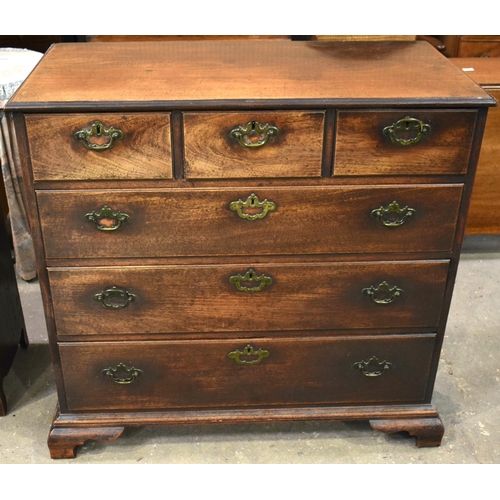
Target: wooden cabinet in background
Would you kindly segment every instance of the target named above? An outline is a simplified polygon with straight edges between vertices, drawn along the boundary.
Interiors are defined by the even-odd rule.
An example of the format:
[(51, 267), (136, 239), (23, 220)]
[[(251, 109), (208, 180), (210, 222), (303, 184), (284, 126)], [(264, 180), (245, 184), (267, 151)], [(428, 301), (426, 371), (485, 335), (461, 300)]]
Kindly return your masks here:
[(500, 35), (440, 35), (439, 38), (445, 46), (443, 53), (448, 57), (458, 57), (462, 58), (477, 57), (500, 57)]
[[(500, 234), (500, 106), (490, 110), (487, 120), (480, 154), (467, 222), (466, 234)], [(466, 68), (465, 73), (496, 99), (500, 102), (500, 58), (451, 58), (450, 61), (460, 68)]]

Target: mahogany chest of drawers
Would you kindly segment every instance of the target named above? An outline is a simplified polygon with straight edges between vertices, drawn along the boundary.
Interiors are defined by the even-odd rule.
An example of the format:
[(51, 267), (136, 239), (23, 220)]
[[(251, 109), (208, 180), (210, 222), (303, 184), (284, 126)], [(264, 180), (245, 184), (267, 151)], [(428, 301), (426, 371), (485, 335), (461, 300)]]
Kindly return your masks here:
[(48, 440), (52, 458), (73, 457), (76, 446), (88, 439), (107, 440), (117, 438), (128, 425), (225, 422), (270, 422), (297, 419), (369, 419), (373, 428), (383, 432), (409, 431), (421, 446), (440, 445), (444, 427), (431, 400), (487, 109), (496, 101), (426, 43), (218, 42), (197, 42), (66, 44), (54, 45), (8, 105), (24, 173), (25, 193), (34, 237), (58, 391), (59, 404)]

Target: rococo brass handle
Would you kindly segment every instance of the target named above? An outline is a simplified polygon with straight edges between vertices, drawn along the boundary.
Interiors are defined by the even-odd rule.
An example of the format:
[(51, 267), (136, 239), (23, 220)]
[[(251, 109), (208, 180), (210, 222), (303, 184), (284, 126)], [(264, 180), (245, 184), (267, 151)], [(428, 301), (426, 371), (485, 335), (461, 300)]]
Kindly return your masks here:
[(252, 192), (245, 201), (240, 200), (231, 202), (229, 206), (230, 210), (235, 211), (240, 218), (252, 221), (259, 219), (263, 219), (270, 212), (274, 211), (277, 208), (275, 203), (266, 199), (262, 201), (259, 200), (258, 196), (253, 193)]
[[(269, 351), (261, 349), (258, 349), (256, 352), (251, 345), (247, 345), (242, 351), (236, 350), (228, 354), (228, 357), (235, 360), (238, 364), (251, 365), (259, 364), (263, 359), (269, 357)], [(240, 359), (241, 356), (257, 356), (257, 358), (249, 360), (244, 359)]]
[(380, 362), (376, 356), (372, 356), (368, 361), (363, 361), (357, 362), (353, 365), (358, 368), (364, 376), (371, 377), (377, 377), (381, 375), (393, 365), (389, 362), (384, 360)]
[(383, 134), (388, 135), (393, 143), (403, 146), (407, 146), (418, 143), (424, 135), (429, 133), (431, 130), (431, 126), (415, 118), (408, 116), (399, 120), (392, 125), (388, 126), (383, 129)]
[[(124, 135), (120, 129), (116, 129), (112, 126), (107, 128), (99, 121), (95, 120), (91, 125), (90, 129), (83, 128), (74, 134), (75, 139), (81, 141), (87, 149), (100, 152), (112, 149), (115, 145), (117, 140), (123, 139)], [(91, 139), (96, 137), (104, 137), (109, 139), (108, 142), (101, 144), (95, 142), (91, 142)]]
[(94, 300), (99, 301), (105, 308), (110, 309), (123, 309), (127, 307), (133, 301), (137, 298), (134, 294), (130, 293), (127, 291), (119, 289), (115, 286), (114, 286), (94, 295)]
[(408, 218), (412, 217), (416, 212), (416, 210), (407, 206), (401, 209), (399, 205), (395, 200), (386, 208), (381, 205), (378, 209), (374, 209), (371, 213), (371, 216), (377, 218), (381, 224), (387, 227), (396, 227), (400, 226), (404, 224)]
[(127, 214), (119, 211), (115, 212), (108, 206), (104, 204), (99, 213), (93, 212), (85, 214), (85, 220), (93, 224), (95, 228), (101, 231), (114, 231), (119, 229), (123, 223), (130, 220), (130, 216)]
[(250, 121), (244, 126), (239, 126), (229, 132), (230, 137), (236, 139), (242, 147), (251, 148), (257, 148), (266, 145), (272, 136), (277, 136), (279, 132), (278, 128), (272, 125), (267, 124), (263, 125), (256, 121)]
[(398, 297), (403, 293), (403, 290), (395, 286), (390, 288), (387, 282), (383, 281), (377, 288), (371, 287), (362, 289), (362, 292), (368, 295), (374, 303), (381, 305), (385, 305), (390, 304)]
[[(267, 285), (272, 284), (272, 278), (263, 274), (261, 276), (257, 276), (257, 273), (253, 269), (249, 269), (243, 276), (240, 274), (232, 276), (229, 278), (230, 283), (235, 285), (238, 290), (243, 292), (250, 293), (259, 292)], [(259, 285), (254, 287), (248, 287), (243, 284), (246, 283), (252, 283), (254, 282), (259, 283)]]
[(110, 376), (115, 383), (122, 384), (129, 384), (133, 382), (142, 372), (141, 370), (133, 367), (129, 369), (122, 363), (119, 363), (115, 369), (110, 367), (103, 370), (102, 373), (107, 376)]

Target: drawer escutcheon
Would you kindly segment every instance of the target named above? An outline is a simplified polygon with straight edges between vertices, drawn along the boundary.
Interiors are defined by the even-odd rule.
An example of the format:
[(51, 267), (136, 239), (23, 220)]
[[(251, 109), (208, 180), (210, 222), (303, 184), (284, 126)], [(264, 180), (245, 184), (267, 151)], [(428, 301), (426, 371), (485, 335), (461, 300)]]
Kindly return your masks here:
[(373, 356), (367, 361), (362, 361), (354, 363), (355, 367), (359, 368), (362, 374), (368, 377), (377, 377), (381, 375), (393, 365), (387, 361), (379, 361), (377, 357)]
[(415, 118), (408, 116), (399, 120), (392, 125), (388, 126), (383, 129), (383, 134), (388, 135), (393, 143), (403, 146), (407, 146), (418, 143), (424, 135), (429, 133), (431, 130), (431, 126)]
[[(117, 129), (113, 126), (106, 128), (101, 122), (96, 120), (91, 125), (90, 129), (83, 128), (75, 133), (74, 136), (78, 141), (82, 142), (85, 147), (90, 150), (100, 152), (112, 149), (116, 145), (116, 141), (123, 139), (124, 135), (120, 129)], [(90, 139), (96, 137), (102, 137), (109, 138), (108, 142), (101, 144), (91, 142)]]
[[(257, 195), (252, 192), (245, 201), (240, 200), (231, 202), (229, 206), (230, 210), (235, 211), (240, 218), (252, 221), (265, 218), (269, 212), (276, 210), (276, 203), (266, 200), (260, 201)], [(255, 210), (261, 210), (260, 212), (254, 213), (247, 213), (242, 210), (246, 209)]]
[[(258, 364), (265, 358), (269, 357), (269, 351), (261, 349), (258, 349), (256, 352), (251, 345), (247, 345), (242, 351), (236, 350), (229, 353), (228, 357), (235, 360), (238, 364), (249, 365), (254, 365)], [(240, 360), (240, 356), (259, 356), (255, 359), (249, 360), (241, 359)]]
[(242, 147), (251, 148), (258, 148), (266, 145), (271, 137), (279, 134), (278, 128), (272, 125), (267, 124), (263, 125), (256, 121), (250, 121), (244, 126), (241, 125), (229, 132), (230, 137), (237, 140)]
[[(395, 200), (386, 208), (381, 205), (378, 209), (374, 209), (371, 213), (371, 216), (377, 218), (381, 224), (387, 227), (397, 227), (402, 225), (406, 222), (408, 218), (412, 217), (416, 212), (416, 210), (407, 206), (401, 209), (399, 205)], [(401, 217), (392, 218), (392, 214), (400, 215)]]
[[(143, 371), (134, 367), (128, 369), (123, 363), (119, 363), (116, 368), (107, 368), (102, 371), (103, 374), (112, 378), (113, 382), (124, 385), (132, 383)], [(123, 377), (117, 376), (117, 373), (125, 375), (129, 376)]]
[(362, 293), (366, 294), (370, 297), (373, 302), (380, 305), (384, 305), (391, 304), (398, 297), (403, 293), (403, 290), (395, 286), (390, 288), (387, 282), (383, 281), (376, 289), (373, 285), (372, 287), (362, 289)]
[[(261, 276), (257, 276), (257, 273), (253, 269), (249, 269), (244, 275), (239, 274), (237, 275), (231, 276), (229, 280), (231, 284), (234, 284), (238, 290), (243, 292), (250, 293), (261, 292), (266, 285), (271, 285), (273, 281), (271, 277), (263, 274)], [(242, 283), (255, 282), (259, 283), (259, 285), (254, 287), (247, 287)]]

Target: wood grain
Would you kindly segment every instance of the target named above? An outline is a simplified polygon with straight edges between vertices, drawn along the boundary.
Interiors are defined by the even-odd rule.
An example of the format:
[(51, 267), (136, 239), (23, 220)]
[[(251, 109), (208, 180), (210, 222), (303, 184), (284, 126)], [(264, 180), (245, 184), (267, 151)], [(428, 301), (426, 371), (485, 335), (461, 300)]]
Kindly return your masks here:
[[(246, 259), (239, 264), (102, 268), (48, 269), (55, 317), (59, 337), (71, 335), (103, 335), (143, 333), (194, 332), (283, 331), (373, 328), (436, 327), (439, 319), (449, 261), (364, 262), (311, 264), (254, 264), (251, 259)], [(230, 281), (230, 276), (243, 275), (252, 268), (258, 276), (265, 275), (272, 277), (272, 283), (259, 292), (249, 293), (239, 291)], [(93, 297), (112, 286), (136, 295), (136, 299), (125, 308), (118, 310), (107, 309)], [(384, 281), (403, 290), (403, 294), (390, 305), (376, 305), (362, 289), (376, 287)], [(252, 288), (260, 283), (246, 284)]]
[[(476, 116), (476, 111), (444, 111), (407, 109), (398, 111), (338, 111), (336, 146), (334, 157), (334, 175), (404, 175), (410, 172), (415, 175), (436, 174), (440, 175), (464, 174), (467, 169)], [(431, 126), (430, 132), (424, 135), (418, 143), (407, 146), (401, 146), (392, 142), (389, 136), (383, 134), (383, 129), (408, 116), (417, 119)]]
[(45, 56), (43, 64), (39, 65), (9, 103), (7, 109), (81, 108), (85, 104), (94, 107), (106, 104), (114, 107), (129, 104), (132, 108), (143, 102), (150, 107), (156, 103), (175, 102), (182, 107), (206, 105), (219, 106), (235, 101), (255, 107), (259, 105), (276, 106), (276, 100), (303, 100), (304, 104), (321, 101), (323, 107), (342, 99), (350, 106), (356, 98), (365, 101), (383, 100), (385, 105), (433, 102), (478, 105), (492, 103), (487, 95), (426, 42), (381, 42), (377, 43), (341, 42), (292, 42), (280, 41), (253, 41), (250, 46), (246, 41), (212, 41), (62, 44), (56, 44)]
[[(420, 185), (338, 187), (258, 188), (254, 185), (246, 189), (235, 188), (205, 189), (94, 191), (38, 191), (37, 196), (47, 258), (151, 258), (181, 256), (291, 255), (306, 254), (329, 254), (451, 251), (462, 193), (462, 185), (430, 185)], [(276, 204), (276, 209), (263, 218), (251, 221), (240, 218), (230, 207), (231, 203), (240, 200), (245, 201), (251, 193)], [(130, 220), (114, 232), (101, 232), (85, 219), (85, 214), (100, 210), (105, 204), (130, 216)], [(381, 206), (387, 208), (395, 199), (403, 209), (406, 205), (415, 210), (415, 214), (399, 227), (386, 227), (370, 214)]]
[[(325, 112), (284, 112), (266, 113), (257, 111), (250, 113), (184, 113), (185, 170), (186, 179), (216, 178), (321, 177), (323, 133)], [(240, 126), (244, 127), (253, 120), (263, 125), (268, 124), (279, 128), (278, 136), (270, 138), (268, 143), (258, 148), (248, 148), (240, 145), (237, 140), (230, 137), (230, 132)]]
[[(293, 404), (360, 403), (380, 402), (389, 403), (408, 402), (421, 403), (424, 399), (435, 338), (435, 334), (382, 337), (310, 339), (306, 338), (273, 340), (265, 339), (192, 342), (187, 341), (136, 343), (63, 343), (60, 347), (70, 410), (117, 410), (182, 408), (280, 406)], [(268, 351), (268, 356), (256, 365), (239, 365), (227, 355), (235, 351), (241, 351), (248, 345)], [(114, 368), (121, 362), (129, 369), (133, 367), (142, 371), (130, 384), (117, 384), (102, 371), (110, 367)], [(378, 377), (367, 377), (353, 364), (376, 356), (381, 361), (389, 361), (392, 365)]]
[[(172, 160), (170, 130), (170, 113), (128, 114), (103, 114), (98, 112), (90, 114), (60, 115), (30, 115), (25, 117), (31, 155), (34, 180), (90, 180), (119, 179), (172, 179)], [(88, 129), (95, 120), (101, 121), (106, 128), (113, 126), (123, 131), (124, 138), (117, 141), (112, 149), (99, 152), (87, 149), (82, 143), (74, 138), (74, 133), (82, 129)]]

